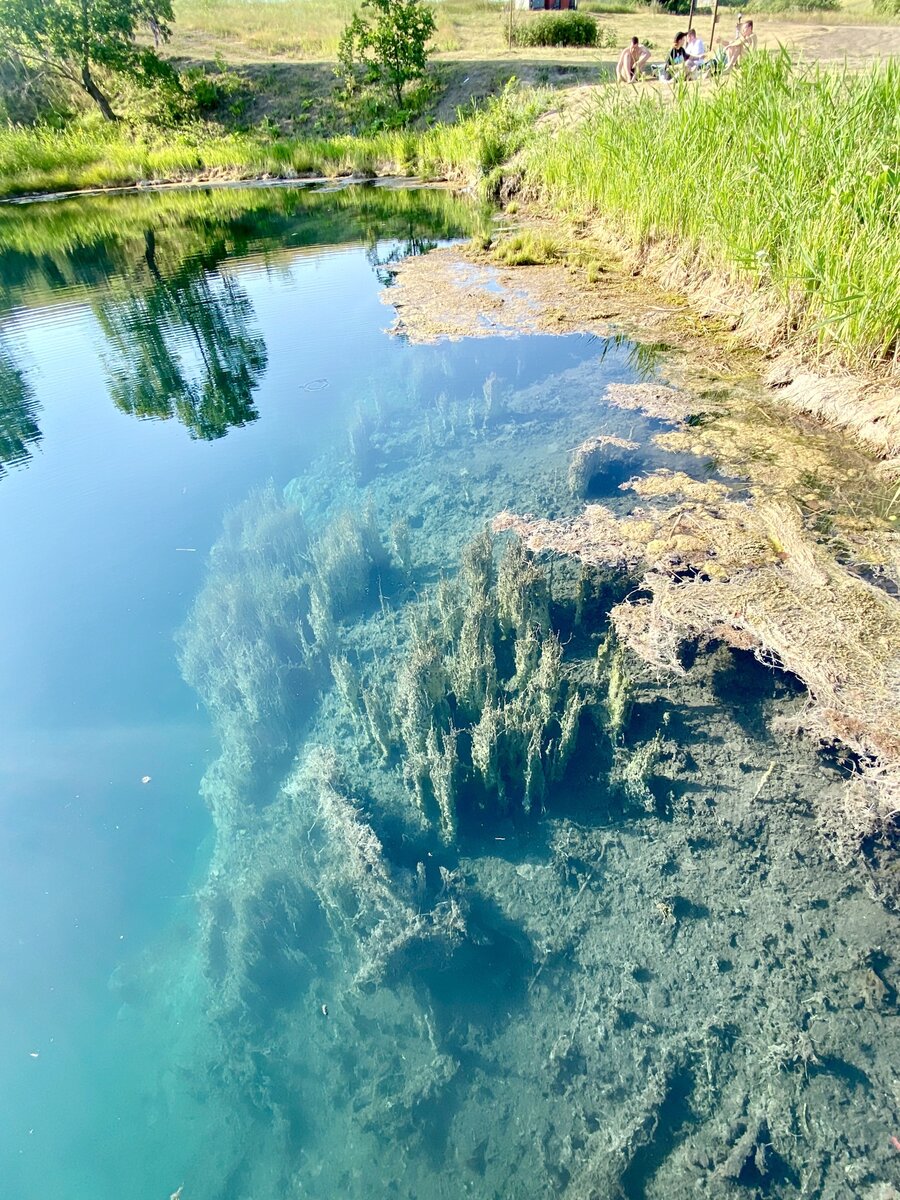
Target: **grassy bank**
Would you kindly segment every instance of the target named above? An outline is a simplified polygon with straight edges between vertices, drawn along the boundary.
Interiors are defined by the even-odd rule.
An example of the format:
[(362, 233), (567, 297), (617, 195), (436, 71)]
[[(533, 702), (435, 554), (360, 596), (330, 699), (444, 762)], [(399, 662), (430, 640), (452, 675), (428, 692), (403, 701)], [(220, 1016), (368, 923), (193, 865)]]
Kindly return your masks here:
[(89, 121), (63, 130), (11, 127), (0, 129), (0, 196), (121, 186), (139, 182), (215, 176), (235, 178), (401, 174), (474, 180), (489, 174), (521, 148), (534, 121), (550, 102), (547, 94), (536, 89), (518, 94), (508, 90), (481, 109), (472, 111), (459, 122), (440, 124), (424, 132), (390, 131), (370, 135), (327, 138), (274, 138), (265, 132), (225, 133), (215, 127), (198, 125), (181, 130), (136, 130)]
[(823, 349), (837, 348), (849, 362), (900, 358), (900, 64), (893, 61), (860, 74), (792, 68), (787, 56), (753, 58), (735, 77), (707, 94), (688, 84), (672, 101), (648, 88), (636, 100), (630, 90), (602, 89), (590, 119), (531, 145), (524, 157), (525, 180), (536, 196), (568, 213), (602, 215), (636, 244), (671, 241), (673, 256), (732, 272), (772, 290), (789, 312), (787, 333), (816, 337)]
[(602, 216), (637, 247), (668, 243), (673, 256), (699, 270), (712, 268), (765, 289), (785, 307), (784, 337), (812, 339), (854, 365), (900, 360), (900, 64), (888, 63), (861, 73), (792, 68), (787, 56), (759, 56), (718, 86), (675, 90), (599, 88), (587, 119), (536, 123), (550, 103), (550, 93), (526, 89), (506, 92), (456, 122), (421, 131), (386, 132), (364, 137), (278, 139), (264, 133), (224, 134), (202, 126), (176, 133), (138, 134), (96, 125), (74, 127), (65, 133), (11, 129), (0, 131), (0, 194), (108, 186), (138, 181), (207, 176), (402, 174), (448, 178), (495, 187), (504, 172), (541, 203), (565, 216)]

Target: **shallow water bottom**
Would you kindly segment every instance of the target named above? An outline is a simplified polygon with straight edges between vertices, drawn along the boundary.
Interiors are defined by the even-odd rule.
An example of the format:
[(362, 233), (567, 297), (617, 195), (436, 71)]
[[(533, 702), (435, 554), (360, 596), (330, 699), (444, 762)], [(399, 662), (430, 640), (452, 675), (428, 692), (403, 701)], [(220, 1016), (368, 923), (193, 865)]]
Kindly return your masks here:
[[(518, 560), (501, 539), (479, 552), (477, 538), (500, 509), (566, 517), (591, 499), (625, 510), (621, 483), (663, 467), (706, 479), (717, 471), (702, 454), (667, 452), (653, 441), (662, 423), (604, 403), (607, 385), (660, 377), (665, 363), (620, 339), (536, 337), (417, 347), (386, 337), (377, 292), (384, 260), (420, 246), (430, 227), (417, 215), (405, 244), (359, 246), (355, 209), (350, 249), (292, 256), (314, 215), (325, 224), (312, 245), (336, 238), (330, 214), (296, 200), (256, 221), (240, 210), (227, 228), (248, 254), (180, 264), (192, 285), (159, 293), (141, 228), (139, 294), (105, 293), (98, 317), (36, 307), (25, 340), (51, 369), (53, 335), (68, 336), (45, 402), (47, 455), (27, 468), (84, 533), (76, 555), (51, 559), (99, 625), (42, 666), (57, 696), (69, 676), (82, 676), (81, 714), (104, 732), (83, 746), (101, 776), (113, 762), (100, 712), (167, 711), (172, 724), (120, 738), (117, 772), (133, 771), (133, 787), (92, 788), (91, 835), (77, 846), (96, 871), (103, 846), (122, 874), (153, 880), (123, 901), (100, 870), (95, 905), (111, 921), (142, 910), (134, 949), (115, 946), (84, 897), (76, 915), (105, 946), (80, 972), (71, 946), (65, 1000), (15, 1001), (26, 956), (43, 987), (42, 945), (31, 940), (6, 974), (18, 1023), (2, 1143), (11, 1195), (66, 1200), (168, 1196), (189, 1200), (391, 1197), (889, 1197), (900, 1176), (890, 1137), (900, 1116), (895, 919), (877, 899), (877, 882), (862, 861), (838, 865), (820, 825), (844, 789), (843, 773), (792, 732), (805, 700), (791, 680), (724, 646), (706, 646), (684, 678), (659, 678), (606, 643), (608, 608), (633, 585), (625, 572), (585, 573), (569, 562)], [(123, 327), (174, 340), (185, 364), (197, 314), (221, 314), (216, 336), (235, 359), (240, 405), (180, 409), (197, 441), (176, 440), (172, 414), (108, 406), (97, 365)], [(120, 447), (119, 469), (106, 475), (89, 453), (82, 474), (45, 475), (64, 379), (75, 370), (97, 385), (96, 443)], [(140, 460), (142, 503), (158, 523), (96, 519), (96, 491), (125, 505)], [(162, 546), (182, 558), (133, 624), (116, 623), (157, 576)], [(575, 447), (598, 434), (614, 439), (588, 470), (572, 471)], [(8, 531), (35, 501), (14, 475)], [(77, 730), (54, 784), (85, 769)], [(130, 569), (102, 572), (108, 546), (128, 543)], [(201, 768), (211, 829), (190, 804)], [(53, 607), (37, 608), (18, 628), (54, 627)], [(171, 269), (162, 224), (152, 248), (161, 274)], [(175, 685), (176, 658), (209, 715)], [(25, 848), (43, 831), (19, 803)], [(193, 237), (211, 220), (206, 200), (187, 223)], [(46, 735), (58, 748), (67, 713), (61, 705)], [(27, 527), (44, 551), (58, 542), (40, 524)], [(29, 776), (47, 812), (58, 794)], [(91, 590), (90, 571), (122, 582)], [(34, 595), (48, 582), (31, 566)]]
[[(259, 853), (251, 877), (218, 885), (245, 920), (258, 920), (262, 942), (246, 941), (240, 999), (224, 1006), (203, 989), (192, 929), (185, 927), (183, 944), (154, 947), (152, 962), (124, 983), (117, 1041), (124, 1052), (167, 1033), (163, 1080), (143, 1081), (146, 1127), (166, 1132), (167, 1170), (157, 1187), (186, 1178), (195, 1196), (536, 1196), (839, 1195), (866, 1194), (895, 1172), (887, 1117), (897, 1074), (891, 916), (868, 896), (864, 871), (837, 867), (823, 843), (812, 812), (843, 782), (789, 735), (761, 734), (757, 720), (794, 711), (801, 701), (769, 671), (721, 651), (688, 686), (662, 689), (649, 678), (641, 682), (629, 737), (666, 729), (646, 802), (626, 804), (590, 777), (596, 765), (588, 737), (548, 813), (525, 830), (505, 821), (466, 837), (457, 856), (437, 847), (424, 853), (429, 874), (444, 865), (465, 920), (466, 935), (449, 947), (414, 941), (375, 979), (361, 980), (306, 907), (284, 901), (285, 865)], [(247, 868), (236, 848), (218, 857), (219, 870)], [(303, 970), (278, 950), (299, 941), (304, 945)], [(272, 845), (293, 844), (289, 824)]]

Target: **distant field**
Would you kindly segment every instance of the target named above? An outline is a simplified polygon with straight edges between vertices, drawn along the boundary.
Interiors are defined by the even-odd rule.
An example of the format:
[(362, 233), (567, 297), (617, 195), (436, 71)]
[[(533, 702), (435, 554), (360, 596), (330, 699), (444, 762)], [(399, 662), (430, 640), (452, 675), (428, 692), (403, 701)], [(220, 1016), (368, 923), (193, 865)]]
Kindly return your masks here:
[[(352, 14), (360, 5), (354, 0), (328, 0), (324, 3), (306, 0), (176, 0), (176, 50), (184, 39), (193, 44), (218, 43), (228, 49), (250, 56), (285, 57), (312, 60), (334, 58), (340, 33)], [(445, 0), (436, 4), (438, 15), (438, 31), (435, 43), (438, 52), (451, 53), (465, 48), (499, 52), (504, 46), (501, 25), (502, 6), (492, 0)]]
[[(334, 60), (340, 32), (357, 6), (356, 0), (184, 0), (175, 0), (175, 23), (171, 51), (184, 57), (211, 58), (217, 53), (234, 62), (277, 60), (312, 62)], [(875, 14), (870, 0), (846, 0), (839, 12), (756, 14), (761, 43), (774, 47), (780, 43), (801, 47), (809, 40), (821, 42), (813, 57), (867, 56), (869, 43), (857, 47), (846, 26), (885, 25), (886, 19)], [(437, 0), (438, 28), (435, 44), (437, 59), (477, 60), (509, 58), (504, 29), (504, 5), (498, 0)], [(650, 12), (649, 7), (626, 0), (583, 0), (582, 7), (610, 27), (622, 43), (633, 33), (660, 45), (667, 44), (676, 30), (684, 27), (685, 17)], [(610, 51), (557, 50), (538, 52), (549, 63), (609, 60)], [(705, 36), (711, 20), (708, 9), (697, 14), (697, 23)], [(727, 30), (733, 15), (732, 8), (720, 8), (720, 28)], [(900, 54), (900, 43), (887, 49)], [(520, 52), (520, 56), (534, 57), (534, 51)], [(528, 20), (527, 14), (519, 13), (517, 19)]]

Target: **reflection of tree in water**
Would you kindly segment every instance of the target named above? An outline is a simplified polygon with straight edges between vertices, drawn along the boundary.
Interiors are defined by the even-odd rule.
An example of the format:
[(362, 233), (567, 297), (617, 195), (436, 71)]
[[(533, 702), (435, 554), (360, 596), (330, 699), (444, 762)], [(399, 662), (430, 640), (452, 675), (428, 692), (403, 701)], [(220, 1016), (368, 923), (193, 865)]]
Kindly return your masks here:
[[(258, 418), (253, 399), (267, 365), (267, 352), (246, 293), (221, 265), (254, 254), (360, 242), (369, 248), (369, 260), (382, 286), (392, 283), (391, 264), (407, 255), (427, 253), (437, 242), (471, 232), (475, 211), (467, 200), (443, 191), (368, 188), (326, 193), (305, 189), (191, 192), (73, 200), (50, 206), (0, 209), (0, 315), (18, 306), (38, 308), (62, 292), (93, 305), (105, 343), (102, 353), (110, 393), (118, 409), (141, 417), (178, 418), (196, 438), (213, 439)], [(4, 460), (27, 457), (27, 445), (40, 437), (33, 419), (35, 405), (25, 380), (3, 359), (0, 452)], [(152, 228), (160, 230), (158, 247)]]
[(396, 277), (391, 270), (391, 265), (409, 257), (428, 253), (439, 244), (433, 240), (411, 234), (403, 241), (396, 242), (387, 252), (380, 252), (380, 245), (376, 242), (366, 250), (366, 257), (382, 287), (393, 286)]
[(176, 415), (195, 437), (209, 440), (221, 437), (233, 426), (242, 426), (258, 418), (252, 396), (268, 363), (264, 339), (253, 331), (254, 314), (248, 294), (228, 275), (205, 271), (196, 260), (187, 260), (170, 278), (164, 278), (156, 262), (154, 234), (150, 231), (145, 234), (146, 262), (152, 283), (98, 303), (95, 311), (108, 344), (105, 356), (111, 397), (119, 410), (146, 418), (170, 418)]
[(36, 420), (38, 405), (33, 390), (24, 373), (16, 364), (9, 348), (0, 339), (0, 478), (4, 474), (7, 464), (23, 463), (29, 459), (32, 447), (40, 441), (41, 433)]

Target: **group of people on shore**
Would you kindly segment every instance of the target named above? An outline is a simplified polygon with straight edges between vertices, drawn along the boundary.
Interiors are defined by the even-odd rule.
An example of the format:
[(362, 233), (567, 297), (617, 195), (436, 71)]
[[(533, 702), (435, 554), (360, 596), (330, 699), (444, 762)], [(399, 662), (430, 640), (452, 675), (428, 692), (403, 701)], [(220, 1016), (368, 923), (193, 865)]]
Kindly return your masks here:
[[(733, 38), (729, 41), (722, 40), (717, 50), (708, 52), (703, 41), (694, 29), (677, 33), (664, 63), (657, 67), (658, 78), (667, 81), (678, 75), (693, 79), (706, 72), (719, 73), (733, 69), (747, 51), (756, 49), (757, 42), (752, 20), (746, 20), (739, 14)], [(650, 67), (651, 51), (635, 36), (619, 56), (616, 71), (617, 82), (634, 83)]]

